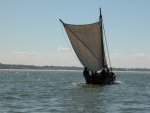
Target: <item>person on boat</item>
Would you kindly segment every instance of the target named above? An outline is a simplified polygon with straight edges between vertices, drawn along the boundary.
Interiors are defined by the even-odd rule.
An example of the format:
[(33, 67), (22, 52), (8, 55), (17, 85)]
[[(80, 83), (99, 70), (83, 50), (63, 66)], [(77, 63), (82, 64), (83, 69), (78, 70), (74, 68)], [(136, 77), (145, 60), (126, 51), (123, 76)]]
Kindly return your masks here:
[(102, 73), (100, 73), (103, 78), (107, 78), (110, 74), (109, 68), (106, 66), (108, 65), (104, 65), (104, 67), (101, 72)]
[(103, 78), (104, 77), (106, 76), (106, 72), (105, 68), (103, 68), (100, 74)]
[(98, 76), (98, 74), (96, 70), (95, 72), (95, 76)]
[(93, 70), (91, 73), (92, 76), (95, 76), (95, 74)]
[(86, 66), (83, 72), (83, 75), (89, 75), (89, 72)]
[(83, 76), (85, 77), (86, 81), (88, 84), (92, 82), (93, 82), (93, 78), (90, 74), (88, 69), (87, 68), (86, 66), (83, 72)]

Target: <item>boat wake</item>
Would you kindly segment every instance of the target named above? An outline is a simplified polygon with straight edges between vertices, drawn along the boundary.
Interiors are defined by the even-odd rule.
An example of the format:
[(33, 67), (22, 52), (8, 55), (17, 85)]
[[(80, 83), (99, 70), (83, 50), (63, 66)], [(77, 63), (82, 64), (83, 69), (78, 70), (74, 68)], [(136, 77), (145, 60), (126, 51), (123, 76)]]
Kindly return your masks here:
[(85, 85), (85, 82), (73, 82), (72, 85), (75, 86), (80, 86)]
[(114, 84), (117, 85), (122, 84), (120, 85), (126, 84), (124, 82), (120, 81), (115, 81)]

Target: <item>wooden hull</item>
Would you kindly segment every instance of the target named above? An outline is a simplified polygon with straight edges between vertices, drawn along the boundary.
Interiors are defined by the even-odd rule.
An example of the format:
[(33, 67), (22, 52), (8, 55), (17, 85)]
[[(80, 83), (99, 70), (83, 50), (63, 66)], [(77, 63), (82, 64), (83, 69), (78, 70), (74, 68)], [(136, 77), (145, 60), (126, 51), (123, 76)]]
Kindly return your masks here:
[(113, 77), (111, 72), (110, 76), (103, 75), (97, 74), (99, 75), (91, 75), (93, 76), (89, 75), (83, 75), (87, 84), (113, 84), (115, 81), (116, 77), (114, 73), (113, 72)]

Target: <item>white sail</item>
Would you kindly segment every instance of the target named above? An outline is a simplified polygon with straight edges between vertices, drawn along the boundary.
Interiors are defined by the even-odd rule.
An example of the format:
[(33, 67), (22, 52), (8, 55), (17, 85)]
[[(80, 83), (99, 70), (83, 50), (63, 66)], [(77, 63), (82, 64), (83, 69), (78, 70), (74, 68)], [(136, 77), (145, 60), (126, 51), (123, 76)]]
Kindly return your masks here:
[(88, 68), (91, 71), (96, 71), (100, 70), (103, 66), (103, 63), (106, 64), (106, 60), (104, 52), (103, 42), (102, 35), (102, 26), (101, 28), (98, 22), (97, 23), (82, 25), (75, 25), (67, 24), (63, 23), (68, 36), (73, 47), (75, 52), (83, 66)]

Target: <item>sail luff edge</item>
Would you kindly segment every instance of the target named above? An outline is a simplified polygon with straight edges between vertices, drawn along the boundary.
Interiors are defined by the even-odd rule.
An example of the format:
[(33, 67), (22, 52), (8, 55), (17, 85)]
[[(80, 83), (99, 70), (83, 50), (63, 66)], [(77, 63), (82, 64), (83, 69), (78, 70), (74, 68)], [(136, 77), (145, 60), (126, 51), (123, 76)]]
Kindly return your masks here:
[(84, 45), (92, 54), (97, 60), (99, 59), (94, 55), (95, 54), (91, 51), (90, 50), (82, 41), (83, 40), (81, 40), (75, 35), (71, 29), (70, 30), (64, 23), (65, 28), (66, 26), (68, 30), (69, 29), (71, 33)]

